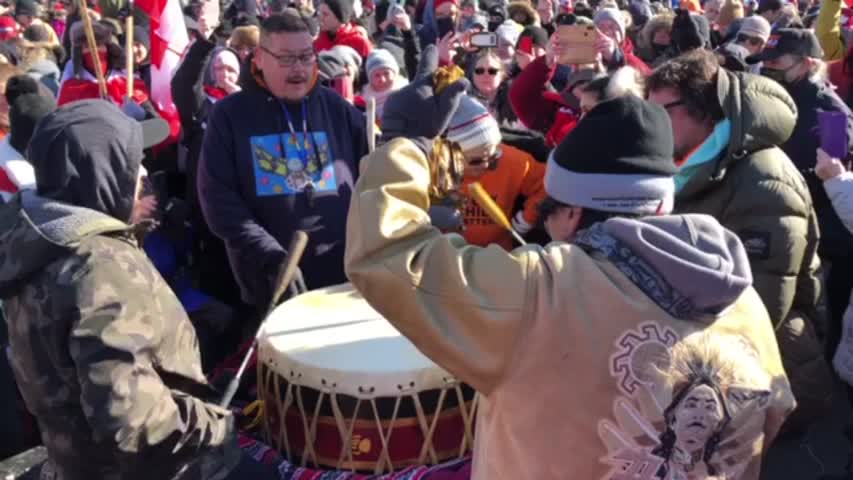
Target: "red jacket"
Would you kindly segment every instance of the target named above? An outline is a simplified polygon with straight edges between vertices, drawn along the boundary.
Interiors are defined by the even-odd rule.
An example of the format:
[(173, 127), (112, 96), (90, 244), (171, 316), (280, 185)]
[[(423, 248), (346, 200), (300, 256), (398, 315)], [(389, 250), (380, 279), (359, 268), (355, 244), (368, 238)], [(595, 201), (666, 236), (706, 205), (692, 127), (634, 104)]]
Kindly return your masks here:
[(828, 74), (830, 82), (836, 86), (836, 92), (841, 99), (849, 105), (849, 97), (851, 93), (851, 87), (853, 83), (853, 71), (845, 65), (850, 57), (853, 53), (853, 46), (842, 60), (833, 61), (828, 63)]
[[(57, 106), (61, 106), (74, 101), (86, 99), (92, 99), (101, 98), (97, 81), (84, 78), (69, 78), (62, 82), (58, 93)], [(107, 92), (109, 96), (118, 106), (122, 105), (124, 96), (126, 95), (126, 77), (120, 74), (112, 73), (106, 79)], [(140, 104), (150, 99), (143, 81), (139, 79), (134, 79), (133, 101)]]
[(548, 91), (547, 85), (555, 70), (548, 67), (544, 57), (539, 57), (529, 64), (517, 77), (511, 84), (509, 94), (510, 102), (519, 120), (528, 128), (542, 132), (546, 135), (546, 142), (549, 147), (555, 147), (576, 125), (580, 114), (574, 110), (563, 100), (561, 95)]
[(315, 49), (318, 53), (332, 48), (338, 45), (344, 45), (353, 48), (362, 58), (366, 58), (370, 53), (373, 47), (371, 43), (358, 28), (352, 25), (342, 25), (336, 33), (333, 39), (328, 32), (321, 32), (314, 43)]
[(620, 49), (621, 49), (624, 59), (625, 65), (632, 67), (638, 71), (644, 76), (650, 75), (652, 71), (645, 62), (634, 54), (634, 45), (630, 38), (626, 37)]

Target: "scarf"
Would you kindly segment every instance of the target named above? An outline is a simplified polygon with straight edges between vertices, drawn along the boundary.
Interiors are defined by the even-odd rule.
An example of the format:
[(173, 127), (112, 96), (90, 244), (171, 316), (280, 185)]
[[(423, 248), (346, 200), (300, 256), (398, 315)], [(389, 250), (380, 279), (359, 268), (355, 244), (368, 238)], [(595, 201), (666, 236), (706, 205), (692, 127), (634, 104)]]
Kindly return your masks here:
[(408, 85), (408, 81), (404, 78), (398, 75), (395, 79), (391, 88), (384, 92), (377, 92), (371, 87), (369, 83), (363, 88), (362, 96), (366, 103), (371, 98), (375, 100), (376, 106), (376, 116), (377, 120), (381, 120), (384, 109), (384, 105), (391, 94)]
[(717, 124), (711, 134), (694, 151), (689, 154), (681, 165), (679, 171), (674, 177), (676, 192), (680, 191), (701, 166), (717, 158), (722, 151), (728, 146), (731, 135), (731, 123), (728, 119), (724, 119)]
[(210, 85), (204, 85), (204, 91), (212, 102), (214, 103), (226, 97), (229, 94), (224, 89)]

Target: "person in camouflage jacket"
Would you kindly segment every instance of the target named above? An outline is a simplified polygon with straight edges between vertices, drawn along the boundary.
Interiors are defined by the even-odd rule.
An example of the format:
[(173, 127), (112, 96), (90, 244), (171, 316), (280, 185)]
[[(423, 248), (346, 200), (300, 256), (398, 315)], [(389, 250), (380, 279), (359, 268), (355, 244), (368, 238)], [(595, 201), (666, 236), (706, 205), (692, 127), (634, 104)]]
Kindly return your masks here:
[(216, 395), (203, 376), (196, 333), (177, 298), (136, 243), (134, 230), (143, 148), (153, 142), (138, 124), (105, 100), (85, 100), (55, 111), (38, 126), (28, 153), (36, 173), (38, 191), (18, 194), (0, 209), (0, 294), (8, 322), (13, 370), (28, 408), (36, 417), (49, 458), (41, 477), (66, 480), (89, 479), (169, 479), (187, 464), (193, 465), (181, 478), (220, 479), (232, 474), (241, 461), (231, 413), (215, 405)]

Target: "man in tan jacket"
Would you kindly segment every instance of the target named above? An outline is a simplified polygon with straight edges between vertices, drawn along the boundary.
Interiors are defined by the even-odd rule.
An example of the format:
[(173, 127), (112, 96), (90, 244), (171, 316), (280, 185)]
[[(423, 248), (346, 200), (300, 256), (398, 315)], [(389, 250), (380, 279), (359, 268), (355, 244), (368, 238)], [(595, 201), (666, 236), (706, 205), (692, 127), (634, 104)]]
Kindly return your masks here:
[(482, 396), (477, 422), (473, 470), (474, 479), (759, 479), (761, 457), (794, 404), (767, 313), (753, 288), (747, 255), (737, 237), (710, 217), (700, 215), (639, 217), (666, 213), (672, 208), (672, 136), (665, 109), (633, 97), (603, 102), (592, 110), (549, 159), (546, 188), (552, 200), (572, 213), (572, 243), (556, 242), (545, 247), (527, 246), (508, 252), (494, 245), (484, 248), (470, 246), (457, 234), (442, 235), (429, 221), (430, 167), (427, 154), (431, 142), (445, 127), (463, 89), (452, 85), (435, 97), (427, 75), (389, 99), (382, 125), (391, 141), (362, 161), (362, 172), (349, 208), (346, 273), (365, 298), (431, 359), (477, 389)]

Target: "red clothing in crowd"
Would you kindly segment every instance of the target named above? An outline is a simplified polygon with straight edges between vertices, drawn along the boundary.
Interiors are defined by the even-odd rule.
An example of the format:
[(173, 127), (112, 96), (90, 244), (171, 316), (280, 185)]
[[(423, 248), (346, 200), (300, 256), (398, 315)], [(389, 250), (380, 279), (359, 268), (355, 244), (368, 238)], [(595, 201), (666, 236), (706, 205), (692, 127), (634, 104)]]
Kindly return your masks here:
[(634, 54), (634, 45), (630, 38), (626, 37), (621, 47), (622, 54), (624, 55), (625, 61), (625, 65), (632, 67), (642, 74), (644, 77), (650, 75), (652, 71), (645, 62)]
[(344, 45), (353, 48), (362, 58), (366, 58), (370, 53), (373, 47), (369, 40), (358, 27), (346, 24), (341, 26), (333, 36), (326, 32), (321, 32), (314, 43), (315, 49), (318, 53), (327, 50), (329, 50), (338, 45)]
[(10, 139), (7, 135), (3, 140), (0, 140), (0, 200), (7, 201), (13, 195), (23, 189), (31, 188), (35, 188), (35, 176), (32, 166), (25, 160), (23, 155), (14, 148), (10, 143)]
[(842, 60), (833, 61), (828, 63), (828, 74), (830, 82), (836, 86), (836, 93), (845, 103), (850, 104), (849, 100), (851, 92), (851, 86), (853, 86), (853, 67), (847, 65), (848, 60), (853, 54), (853, 46)]
[[(58, 95), (57, 103), (58, 107), (77, 100), (100, 98), (99, 86), (94, 76), (85, 71), (85, 78), (69, 78), (62, 82)], [(180, 134), (180, 120), (176, 110), (172, 108), (164, 109), (152, 102), (152, 105), (160, 117), (170, 125), (170, 135), (155, 148), (155, 152), (178, 141)], [(126, 76), (118, 72), (111, 72), (105, 79), (109, 98), (120, 108), (123, 104), (127, 86)], [(143, 80), (135, 78), (134, 83), (133, 100), (140, 105), (150, 100), (147, 88)]]
[[(514, 247), (511, 234), (492, 220), (488, 215), (468, 194), (467, 185), (478, 181), (492, 197), (507, 217), (511, 218), (517, 230), (529, 230), (537, 221), (537, 206), (545, 197), (544, 180), (545, 166), (537, 161), (528, 153), (502, 143), (502, 154), (493, 170), (488, 170), (478, 178), (465, 178), (462, 191), (465, 196), (465, 204), (463, 208), (463, 214), (465, 226), (464, 237), (469, 244), (484, 246), (495, 243), (510, 251)], [(513, 219), (512, 210), (518, 197), (522, 195), (526, 197), (525, 207)]]
[(544, 57), (539, 57), (529, 64), (517, 77), (511, 84), (509, 94), (510, 102), (520, 121), (528, 128), (543, 132), (546, 137), (546, 144), (552, 148), (559, 144), (562, 140), (574, 127), (577, 123), (579, 114), (566, 103), (560, 94), (548, 90), (547, 85), (554, 73), (555, 69), (548, 66)]
[[(61, 106), (68, 103), (79, 100), (100, 98), (99, 86), (96, 80), (84, 78), (69, 78), (62, 83), (58, 95), (57, 105)], [(126, 92), (127, 84), (125, 76), (117, 73), (112, 73), (105, 79), (108, 95), (118, 106), (122, 105)], [(148, 95), (147, 90), (143, 81), (139, 79), (134, 79), (134, 90), (133, 99), (136, 103), (140, 104), (148, 100)]]

